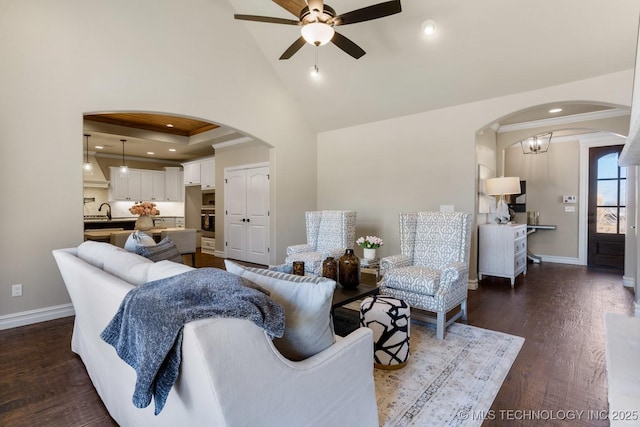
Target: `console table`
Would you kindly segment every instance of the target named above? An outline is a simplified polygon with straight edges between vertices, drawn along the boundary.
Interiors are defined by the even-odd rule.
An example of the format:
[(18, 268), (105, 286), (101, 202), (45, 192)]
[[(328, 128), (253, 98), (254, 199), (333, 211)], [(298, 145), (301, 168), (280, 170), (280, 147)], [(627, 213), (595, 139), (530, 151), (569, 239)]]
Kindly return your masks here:
[(525, 224), (483, 224), (479, 226), (479, 244), (478, 253), (479, 257), (478, 266), (478, 277), (480, 281), (485, 276), (493, 276), (502, 277), (510, 279), (512, 289), (515, 283), (515, 279), (521, 272), (526, 276), (527, 268), (527, 262), (526, 255), (527, 251), (526, 228)]
[[(555, 230), (557, 227), (554, 225), (533, 225), (527, 224), (527, 236), (528, 236), (534, 233), (538, 230)], [(529, 251), (527, 251), (527, 257), (534, 263), (541, 263), (541, 257), (532, 253)]]

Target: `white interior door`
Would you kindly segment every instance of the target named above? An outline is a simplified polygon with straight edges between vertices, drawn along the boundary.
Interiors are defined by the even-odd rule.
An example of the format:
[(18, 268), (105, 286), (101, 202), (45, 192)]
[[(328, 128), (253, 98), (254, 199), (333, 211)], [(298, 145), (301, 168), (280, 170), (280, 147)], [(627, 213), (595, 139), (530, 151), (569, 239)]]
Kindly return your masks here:
[(269, 168), (267, 167), (246, 169), (246, 197), (247, 241), (247, 261), (265, 265), (269, 263)]
[(225, 224), (226, 256), (230, 258), (265, 265), (269, 264), (270, 223), (269, 218), (269, 170), (268, 166), (225, 170)]
[(225, 171), (225, 223), (226, 257), (234, 259), (245, 260), (246, 248), (246, 221), (244, 221), (246, 209), (246, 170), (234, 170), (232, 171)]

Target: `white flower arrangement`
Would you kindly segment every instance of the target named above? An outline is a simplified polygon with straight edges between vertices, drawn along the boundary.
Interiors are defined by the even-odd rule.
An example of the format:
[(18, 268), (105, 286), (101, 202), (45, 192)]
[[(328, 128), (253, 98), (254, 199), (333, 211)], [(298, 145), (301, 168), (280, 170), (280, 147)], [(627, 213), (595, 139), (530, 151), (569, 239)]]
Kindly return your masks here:
[(374, 249), (378, 248), (384, 244), (383, 240), (380, 238), (376, 236), (368, 236), (364, 237), (359, 237), (356, 241), (356, 242), (360, 247), (368, 249)]

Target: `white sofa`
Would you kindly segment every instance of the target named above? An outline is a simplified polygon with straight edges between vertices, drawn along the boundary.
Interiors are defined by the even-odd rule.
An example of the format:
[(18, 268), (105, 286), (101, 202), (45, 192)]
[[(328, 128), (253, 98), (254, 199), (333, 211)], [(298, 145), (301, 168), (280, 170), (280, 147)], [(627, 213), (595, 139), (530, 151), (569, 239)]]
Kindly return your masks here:
[(369, 328), (361, 328), (317, 354), (302, 361), (294, 362), (282, 356), (264, 330), (245, 319), (214, 318), (190, 322), (184, 328), (180, 373), (161, 413), (155, 417), (153, 404), (143, 409), (136, 408), (131, 401), (136, 378), (134, 370), (118, 357), (114, 349), (100, 338), (100, 334), (113, 317), (125, 295), (137, 285), (190, 270), (188, 266), (165, 261), (155, 263), (106, 243), (90, 242), (89, 250), (77, 248), (57, 249), (53, 253), (71, 298), (76, 314), (71, 347), (81, 358), (97, 391), (113, 419), (122, 426), (329, 426), (377, 426), (378, 422), (373, 377), (372, 334)]

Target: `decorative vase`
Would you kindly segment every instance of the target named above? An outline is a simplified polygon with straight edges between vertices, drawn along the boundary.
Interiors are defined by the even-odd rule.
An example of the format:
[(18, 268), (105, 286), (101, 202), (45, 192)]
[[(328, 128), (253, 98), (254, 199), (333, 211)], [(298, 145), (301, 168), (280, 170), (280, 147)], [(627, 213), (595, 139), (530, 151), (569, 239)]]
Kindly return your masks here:
[(369, 260), (374, 260), (376, 257), (376, 248), (365, 248), (363, 249), (364, 253), (364, 259)]
[(138, 219), (136, 220), (135, 227), (136, 230), (147, 231), (152, 229), (154, 225), (152, 217), (148, 215), (140, 215)]
[(338, 264), (337, 260), (333, 257), (328, 257), (323, 261), (322, 268), (322, 273), (323, 277), (329, 278), (337, 282), (338, 280)]
[(339, 260), (339, 284), (343, 287), (349, 289), (353, 289), (357, 288), (360, 282), (360, 262), (358, 257), (354, 254), (353, 249), (347, 249), (344, 254)]

